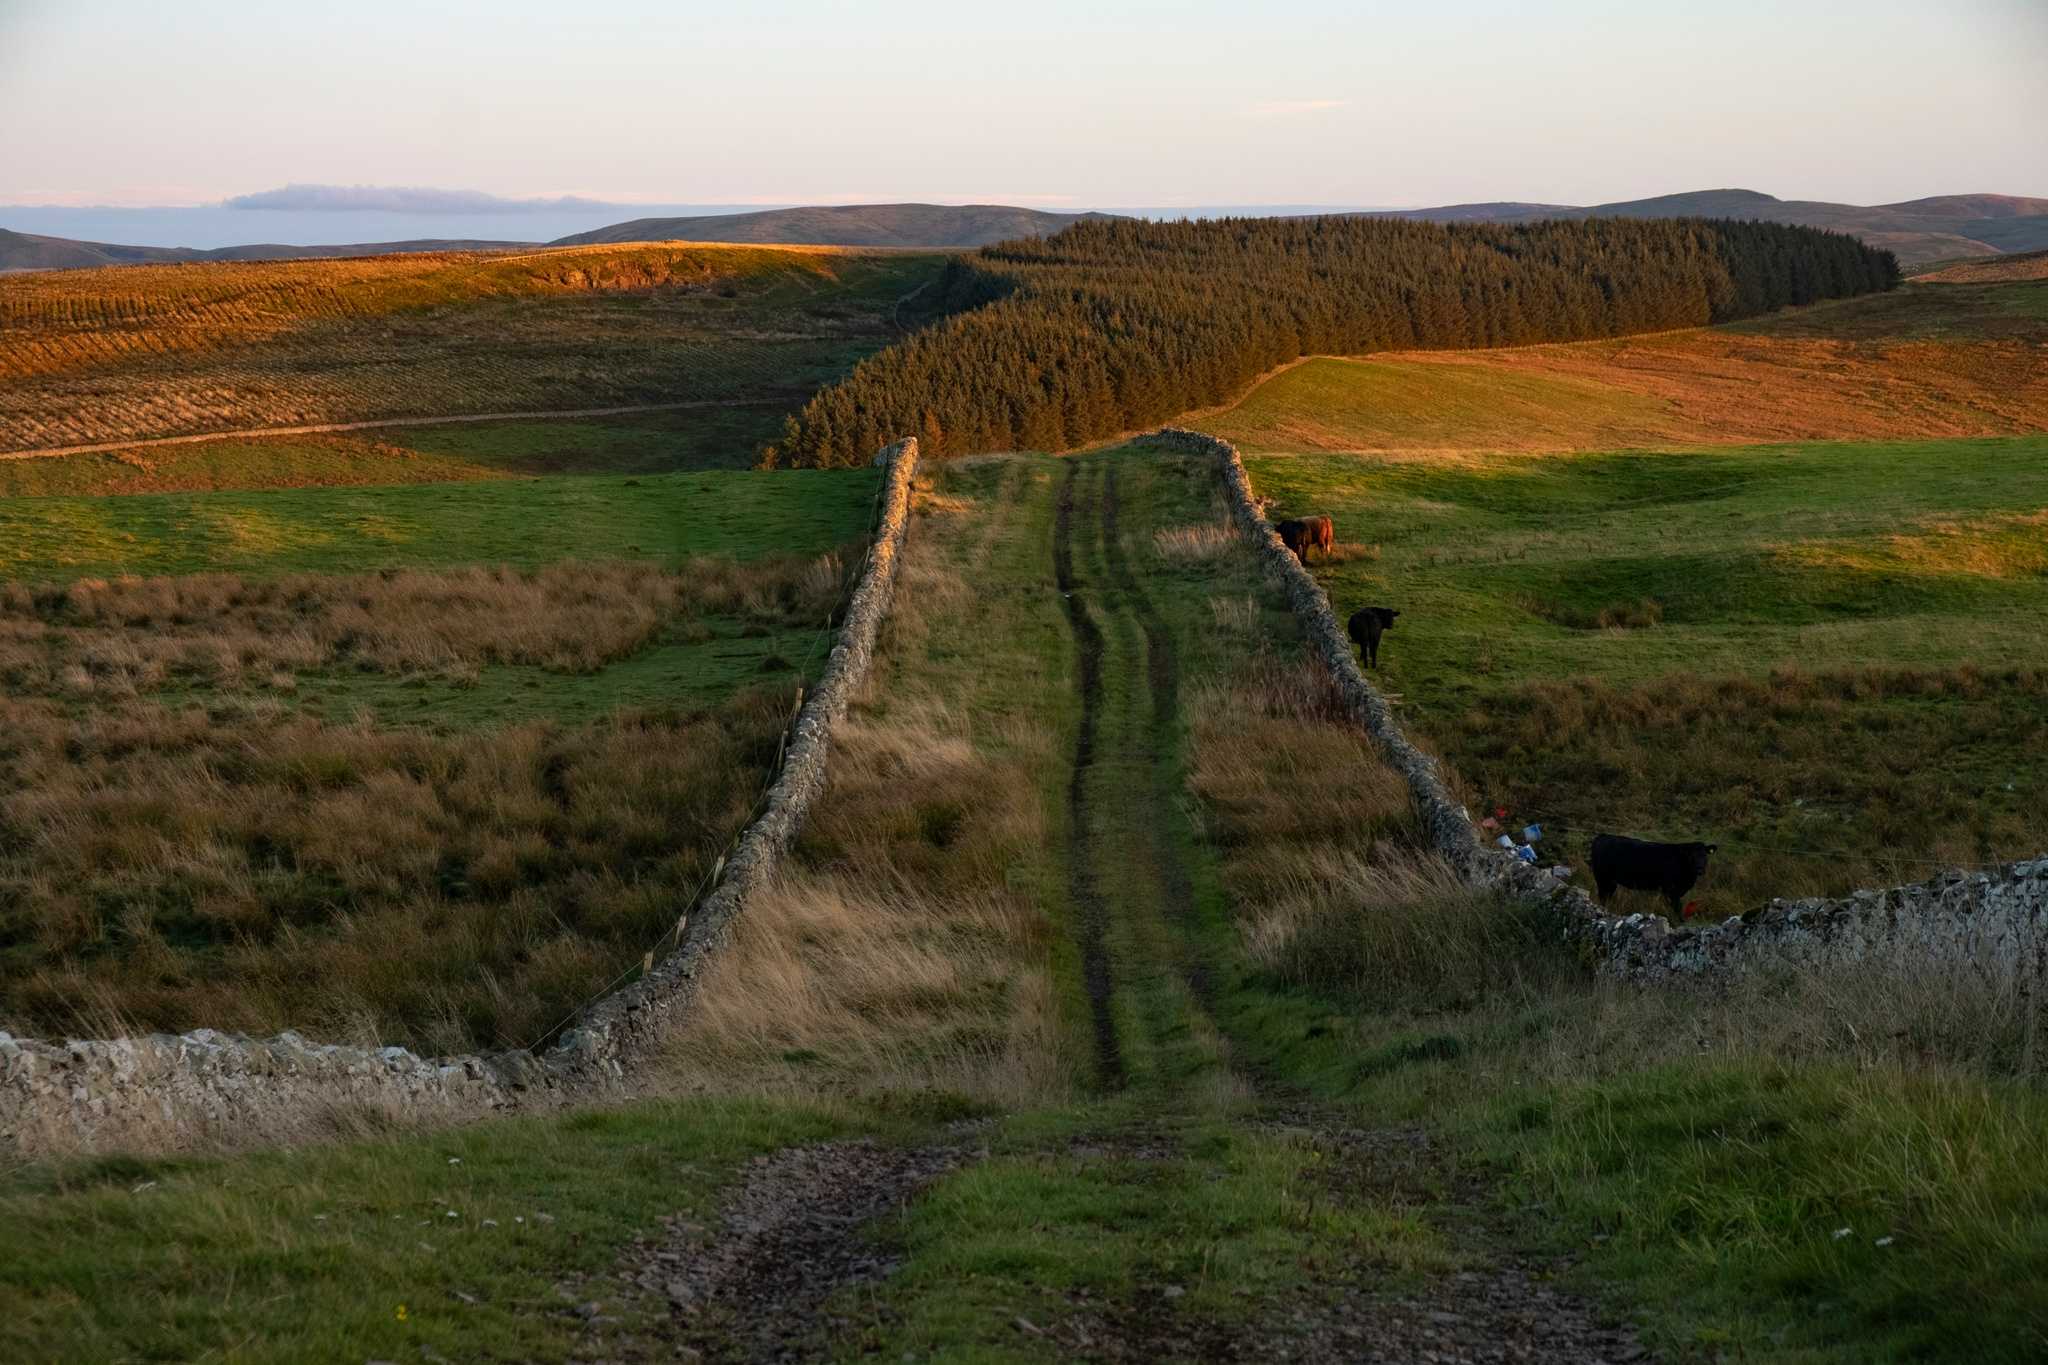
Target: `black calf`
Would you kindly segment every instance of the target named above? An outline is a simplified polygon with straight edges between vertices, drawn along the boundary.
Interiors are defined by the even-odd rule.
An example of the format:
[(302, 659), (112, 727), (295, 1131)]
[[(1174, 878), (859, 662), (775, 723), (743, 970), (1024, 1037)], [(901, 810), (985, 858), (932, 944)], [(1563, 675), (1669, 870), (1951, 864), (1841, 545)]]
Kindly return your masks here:
[(1674, 915), (1680, 912), (1686, 895), (1700, 879), (1716, 846), (1708, 843), (1660, 843), (1601, 833), (1591, 843), (1591, 865), (1601, 903), (1606, 904), (1616, 887), (1662, 893)]
[(1378, 606), (1368, 606), (1353, 614), (1348, 623), (1348, 633), (1360, 650), (1362, 658), (1368, 667), (1377, 667), (1377, 652), (1383, 631), (1393, 628), (1395, 618), (1401, 613), (1397, 610)]

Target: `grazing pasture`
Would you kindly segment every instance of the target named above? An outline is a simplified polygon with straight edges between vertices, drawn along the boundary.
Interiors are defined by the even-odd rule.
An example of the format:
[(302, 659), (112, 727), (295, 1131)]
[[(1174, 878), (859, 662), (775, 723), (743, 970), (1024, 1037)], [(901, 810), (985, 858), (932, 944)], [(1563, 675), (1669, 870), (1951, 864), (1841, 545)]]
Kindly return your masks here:
[(2048, 282), (1999, 287), (1923, 285), (1800, 309), (1730, 326), (1574, 344), (1311, 359), (1258, 383), (1239, 403), (1196, 423), (1249, 451), (1357, 451), (1438, 456), (1448, 452), (1606, 450), (1631, 447), (1841, 439), (1885, 440), (2013, 434), (2048, 429)]
[[(1510, 828), (1535, 820), (1551, 832), (1544, 849), (1581, 870), (1596, 831), (1721, 845), (1695, 897), (1707, 914), (1744, 910), (1772, 896), (1834, 893), (2047, 850), (2048, 630), (2048, 283), (1922, 284), (1713, 328), (1567, 345), (1310, 361), (1267, 378), (1234, 407), (1189, 419), (1245, 448), (1255, 485), (1280, 517), (1334, 513), (1340, 554), (1313, 566), (1342, 614), (1372, 602), (1404, 610), (1379, 655), (1384, 687), (1400, 696), (1408, 724), (1452, 761), (1476, 810), (1507, 806)], [(1655, 909), (1654, 898), (1623, 895), (1620, 907)]]
[(1924, 876), (1929, 859), (1971, 864), (2027, 855), (2048, 847), (2039, 819), (2048, 779), (2048, 557), (2048, 436), (1973, 441), (1829, 443), (1684, 451), (1477, 457), (1261, 456), (1248, 460), (1256, 487), (1279, 508), (1334, 512), (1341, 539), (1369, 542), (1378, 553), (1315, 567), (1340, 609), (1385, 602), (1404, 611), (1379, 656), (1385, 687), (1403, 697), (1407, 724), (1436, 743), (1464, 778), (1475, 808), (1510, 807), (1512, 824), (1538, 820), (1553, 832), (1548, 847), (1579, 865), (1594, 831), (1722, 844), (1698, 897), (1710, 911), (1740, 910), (1773, 895), (1811, 894)]
[(126, 267), (23, 275), (0, 280), (0, 451), (328, 422), (687, 401), (794, 404), (897, 335), (899, 301), (937, 273), (941, 257), (807, 248), (754, 248), (669, 244), (562, 249), (507, 255), (431, 253), (339, 260)]

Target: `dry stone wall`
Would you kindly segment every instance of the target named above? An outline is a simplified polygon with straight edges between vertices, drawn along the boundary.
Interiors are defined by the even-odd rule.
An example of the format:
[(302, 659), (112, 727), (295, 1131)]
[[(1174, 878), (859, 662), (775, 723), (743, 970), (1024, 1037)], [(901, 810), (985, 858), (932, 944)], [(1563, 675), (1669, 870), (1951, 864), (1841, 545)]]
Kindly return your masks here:
[(797, 714), (783, 760), (759, 816), (743, 832), (714, 888), (680, 923), (671, 951), (640, 979), (591, 1006), (549, 1049), (427, 1059), (402, 1048), (367, 1049), (311, 1043), (293, 1032), (259, 1040), (200, 1029), (187, 1034), (55, 1043), (0, 1036), (0, 1152), (33, 1155), (114, 1147), (173, 1147), (208, 1141), (275, 1140), (328, 1130), (344, 1114), (376, 1114), (408, 1123), (449, 1122), (591, 1099), (625, 1088), (634, 1067), (657, 1047), (695, 996), (700, 975), (750, 897), (769, 880), (825, 786), (831, 734), (869, 670), (893, 589), (908, 522), (911, 484), (919, 458), (917, 441), (905, 438), (875, 457), (884, 470), (876, 534), (826, 667)]
[(1643, 980), (1706, 978), (1764, 965), (1832, 966), (1897, 958), (1992, 970), (2023, 982), (2033, 1000), (2048, 979), (2048, 856), (1981, 871), (1946, 873), (1915, 885), (1857, 892), (1843, 899), (1782, 900), (1708, 927), (1674, 929), (1662, 915), (1610, 915), (1589, 895), (1479, 839), (1468, 811), (1456, 801), (1436, 761), (1409, 741), (1386, 701), (1363, 675), (1347, 633), (1322, 588), (1281, 541), (1254, 493), (1238, 451), (1230, 443), (1202, 433), (1167, 427), (1149, 438), (1175, 451), (1215, 459), (1238, 527), (1282, 588), (1312, 648), (1321, 659), (1354, 717), (1409, 786), (1427, 842), (1472, 886), (1495, 887), (1549, 909), (1569, 940), (1581, 944), (1607, 973)]

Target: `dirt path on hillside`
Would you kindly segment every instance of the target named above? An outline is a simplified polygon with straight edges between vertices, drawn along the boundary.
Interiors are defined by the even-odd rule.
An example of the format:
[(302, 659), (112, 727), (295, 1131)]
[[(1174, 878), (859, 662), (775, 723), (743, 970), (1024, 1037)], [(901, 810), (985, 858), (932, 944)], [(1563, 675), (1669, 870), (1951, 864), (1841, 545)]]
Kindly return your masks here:
[(755, 400), (701, 400), (561, 410), (499, 412), (446, 416), (421, 416), (233, 430), (0, 452), (0, 460), (22, 460), (203, 443), (214, 441), (341, 433), (385, 428), (616, 416), (636, 413), (763, 405), (778, 399)]

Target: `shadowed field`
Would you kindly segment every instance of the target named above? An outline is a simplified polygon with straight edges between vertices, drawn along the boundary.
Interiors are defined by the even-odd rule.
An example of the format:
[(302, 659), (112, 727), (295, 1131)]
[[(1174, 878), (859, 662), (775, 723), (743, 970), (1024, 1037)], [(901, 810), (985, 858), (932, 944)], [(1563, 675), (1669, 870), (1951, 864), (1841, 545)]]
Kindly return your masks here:
[(936, 272), (939, 257), (816, 249), (670, 245), (555, 249), (517, 255), (418, 254), (344, 260), (131, 267), (25, 275), (0, 281), (0, 450), (401, 416), (558, 409), (691, 400), (792, 405), (895, 336), (897, 302)]

